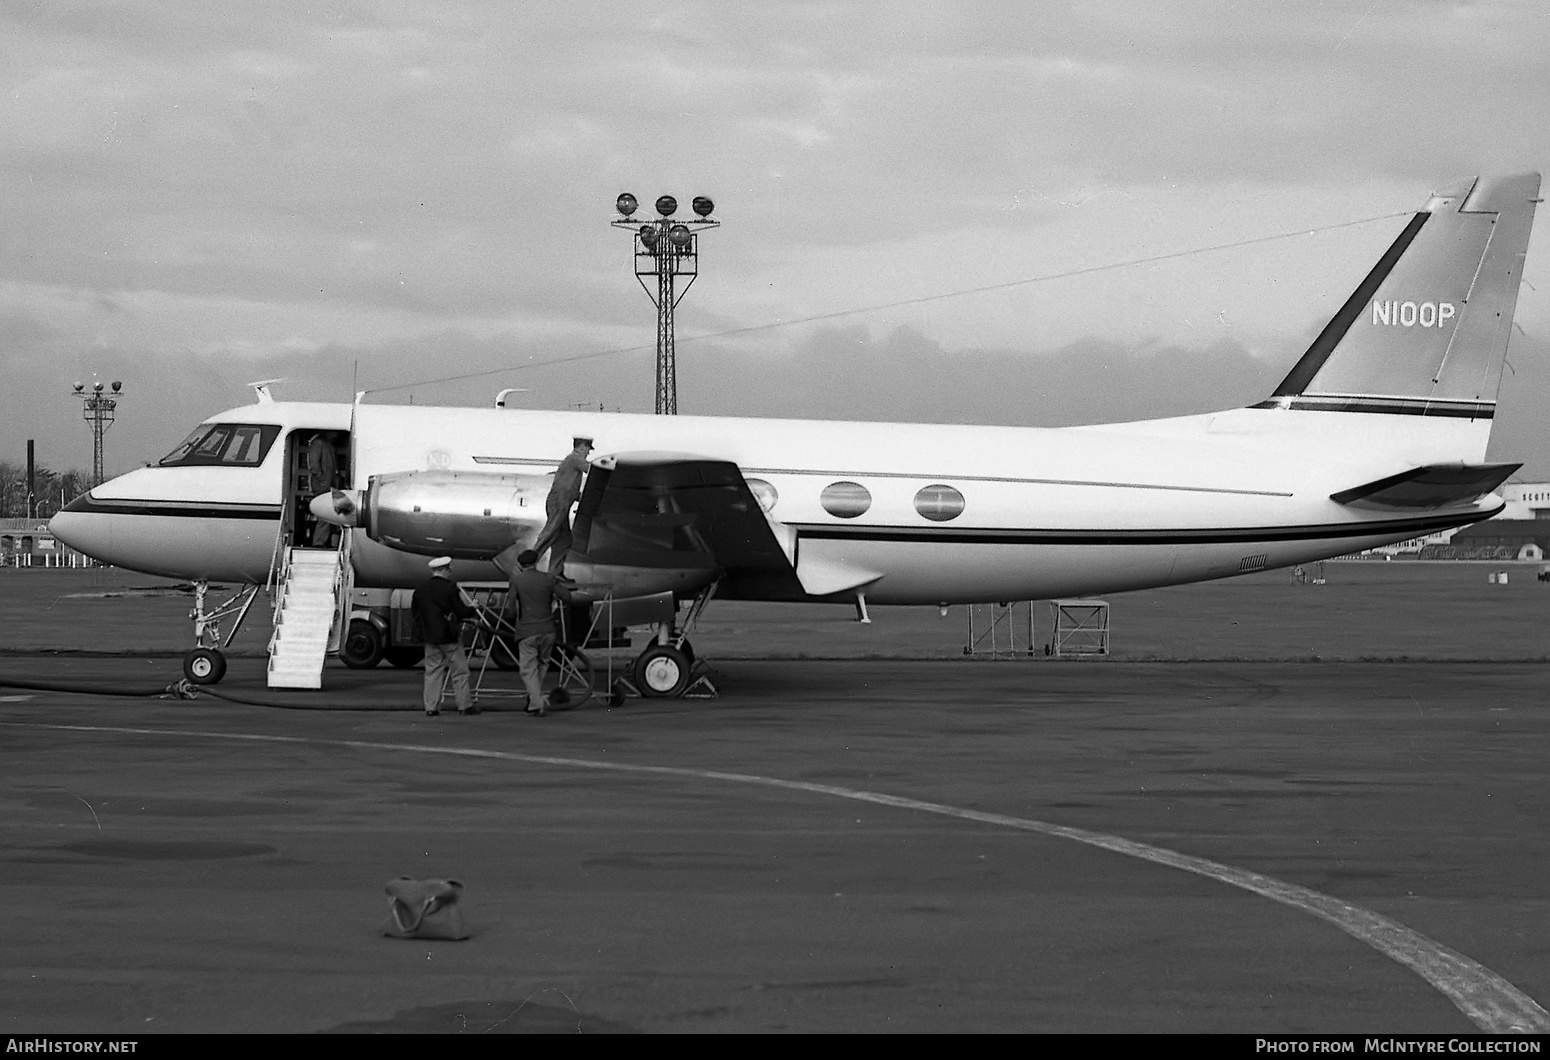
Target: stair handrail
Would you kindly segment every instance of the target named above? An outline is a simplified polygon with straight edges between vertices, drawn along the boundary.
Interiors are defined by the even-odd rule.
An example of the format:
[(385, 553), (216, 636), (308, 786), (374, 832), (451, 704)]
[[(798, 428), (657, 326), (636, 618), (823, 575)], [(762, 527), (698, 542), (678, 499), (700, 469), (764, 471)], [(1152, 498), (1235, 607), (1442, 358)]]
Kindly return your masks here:
[[(265, 584), (265, 590), (268, 594), (277, 583), (276, 574), (277, 567), (283, 566), (284, 558), (283, 544), (285, 528), (287, 524), (287, 511), (291, 502), (289, 497), (283, 497), (279, 515), (268, 574)], [(284, 573), (283, 568), (280, 572), (280, 579), (283, 580)]]
[(352, 528), (344, 527), (341, 532), (333, 578), (334, 617), (325, 651), (337, 651), (343, 640), (351, 607), (350, 597), (353, 589), (353, 537)]

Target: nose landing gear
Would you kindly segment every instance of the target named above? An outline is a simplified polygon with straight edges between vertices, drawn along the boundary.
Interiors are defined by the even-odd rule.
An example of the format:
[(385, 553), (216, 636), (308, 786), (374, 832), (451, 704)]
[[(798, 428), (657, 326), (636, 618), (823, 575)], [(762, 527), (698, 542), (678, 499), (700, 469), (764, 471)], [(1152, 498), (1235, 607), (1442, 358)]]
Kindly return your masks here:
[(260, 588), (256, 585), (246, 586), (210, 611), (206, 610), (205, 599), (209, 587), (206, 579), (200, 579), (194, 583), (194, 605), (188, 617), (193, 621), (196, 646), (184, 656), (183, 667), (185, 675), (189, 682), (196, 685), (218, 684), (225, 676), (227, 665), (224, 655), (216, 645), (222, 644), (219, 626), (220, 621), (233, 614), (237, 615), (231, 631), (223, 643), (228, 646), (235, 636)]

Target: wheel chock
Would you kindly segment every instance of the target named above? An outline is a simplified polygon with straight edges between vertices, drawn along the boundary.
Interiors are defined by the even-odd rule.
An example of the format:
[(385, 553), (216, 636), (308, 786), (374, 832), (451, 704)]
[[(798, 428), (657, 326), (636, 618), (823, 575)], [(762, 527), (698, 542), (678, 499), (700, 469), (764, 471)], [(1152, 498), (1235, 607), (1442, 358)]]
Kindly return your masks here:
[(678, 698), (711, 699), (719, 698), (719, 691), (713, 681), (714, 672), (702, 662), (697, 660), (689, 683)]

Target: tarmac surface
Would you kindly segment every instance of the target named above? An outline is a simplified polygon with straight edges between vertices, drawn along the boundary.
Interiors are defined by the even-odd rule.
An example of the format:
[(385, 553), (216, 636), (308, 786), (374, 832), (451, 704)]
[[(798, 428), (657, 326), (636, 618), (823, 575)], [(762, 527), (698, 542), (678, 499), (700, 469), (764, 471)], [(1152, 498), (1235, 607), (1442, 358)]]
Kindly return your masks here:
[[(12, 614), (32, 609), (30, 636), (82, 618), (46, 606), (54, 581), (0, 583), (0, 824), (0, 898), (15, 914), (0, 953), (0, 1025), (7, 1033), (346, 1031), (1125, 1031), (1445, 1033), (1550, 1028), (1550, 919), (1547, 915), (1550, 702), (1541, 629), (1550, 590), (1521, 577), (1492, 597), (1480, 568), (1431, 590), (1432, 612), (1420, 610), (1411, 581), (1322, 598), (1339, 635), (1338, 600), (1380, 610), (1382, 644), (1446, 615), (1461, 631), (1493, 627), (1495, 608), (1541, 616), (1513, 640), (1474, 660), (1361, 662), (1385, 647), (1350, 643), (1351, 659), (1159, 662), (964, 659), (950, 637), (931, 659), (864, 658), (880, 626), (821, 625), (803, 641), (779, 624), (750, 631), (787, 659), (715, 658), (720, 699), (597, 701), (541, 719), (523, 716), (514, 674), (491, 674), (480, 717), (420, 715), (417, 671), (327, 669), (322, 693), (268, 692), (260, 656), (237, 654), (219, 694), (273, 704), (106, 695), (165, 687), (181, 675), (178, 656), (159, 647), (164, 612), (187, 598), (99, 598), (93, 612), (125, 653), (54, 655), (15, 641)], [(385, 939), (386, 881), (402, 875), (463, 881), (467, 942)], [(1167, 628), (1219, 609), (1259, 631), (1290, 608), (1266, 579), (1258, 603), (1239, 580), (1219, 605), (1200, 595)], [(1139, 593), (1114, 604), (1139, 641), (1171, 635), (1142, 627), (1152, 602)], [(78, 683), (101, 691), (74, 695), (13, 686), (31, 680)], [(1242, 658), (1254, 652), (1220, 636), (1200, 649)], [(901, 638), (926, 636), (934, 610)]]

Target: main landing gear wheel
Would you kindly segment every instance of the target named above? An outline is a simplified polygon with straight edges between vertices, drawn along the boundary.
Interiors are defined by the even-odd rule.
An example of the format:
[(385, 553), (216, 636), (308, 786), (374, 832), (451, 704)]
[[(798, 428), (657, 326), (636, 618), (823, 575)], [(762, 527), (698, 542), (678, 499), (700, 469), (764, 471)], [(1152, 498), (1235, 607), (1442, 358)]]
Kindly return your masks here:
[(644, 697), (669, 698), (680, 696), (690, 684), (692, 660), (689, 654), (671, 645), (654, 644), (646, 649), (637, 657), (634, 667), (634, 682)]
[(198, 685), (209, 685), (219, 683), (226, 673), (227, 663), (222, 653), (214, 649), (201, 647), (192, 650), (185, 655), (183, 667), (186, 678), (192, 683)]
[(372, 622), (362, 619), (355, 619), (350, 622), (347, 634), (338, 654), (341, 660), (348, 668), (367, 669), (377, 666), (384, 656), (386, 649), (385, 640), (381, 632)]

